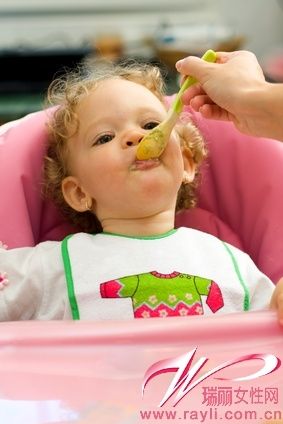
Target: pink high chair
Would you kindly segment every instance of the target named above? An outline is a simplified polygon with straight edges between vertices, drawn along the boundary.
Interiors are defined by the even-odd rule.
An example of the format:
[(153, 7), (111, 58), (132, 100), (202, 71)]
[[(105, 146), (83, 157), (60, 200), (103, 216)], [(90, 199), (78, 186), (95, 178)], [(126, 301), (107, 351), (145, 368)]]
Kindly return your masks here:
[[(193, 422), (233, 424), (246, 423), (263, 424), (262, 418), (283, 418), (283, 376), (281, 363), (283, 356), (283, 332), (272, 313), (265, 311), (207, 317), (174, 317), (163, 319), (136, 320), (119, 322), (56, 321), (40, 322), (36, 321), (0, 324), (0, 422), (4, 424), (131, 424), (182, 423)], [(182, 382), (175, 378), (178, 370), (180, 378), (183, 369)], [(175, 407), (179, 394), (181, 398)]]
[[(283, 274), (283, 227), (282, 223), (283, 209), (283, 143), (271, 140), (257, 138), (241, 134), (229, 123), (204, 120), (200, 115), (193, 113), (192, 117), (207, 141), (209, 150), (209, 157), (202, 170), (202, 178), (199, 190), (199, 203), (196, 209), (179, 214), (176, 218), (176, 226), (189, 226), (211, 233), (243, 250), (249, 254), (260, 269), (276, 283)], [(1, 198), (0, 217), (0, 242), (9, 248), (34, 245), (44, 240), (60, 240), (67, 234), (78, 230), (66, 222), (52, 204), (41, 197), (41, 166), (45, 148), (47, 111), (41, 111), (29, 115), (19, 120), (5, 124), (0, 129), (0, 194)]]
[[(283, 332), (273, 312), (264, 311), (213, 317), (183, 317), (163, 319), (138, 320), (118, 322), (28, 322), (0, 323), (0, 422), (14, 424), (78, 423), (83, 424), (129, 424), (165, 422), (178, 423), (191, 420), (190, 411), (194, 411), (194, 422), (201, 422), (200, 412), (209, 414), (206, 421), (211, 424), (218, 422), (228, 423), (251, 422), (246, 415), (252, 409), (260, 418), (280, 418), (274, 414), (283, 410), (282, 398), (283, 374), (279, 364), (283, 359)], [(208, 161), (204, 164), (199, 192), (199, 204), (196, 209), (178, 214), (175, 224), (191, 226), (213, 234), (248, 252), (260, 268), (275, 282), (283, 275), (283, 226), (281, 222), (283, 211), (282, 183), (283, 179), (283, 143), (241, 135), (230, 124), (205, 120), (193, 113), (193, 119), (206, 138), (210, 153)], [(0, 127), (0, 238), (3, 247), (32, 246), (44, 240), (60, 240), (71, 231), (78, 231), (63, 219), (53, 205), (41, 198), (41, 166), (46, 140), (46, 112), (40, 111)], [(188, 391), (175, 407), (177, 397), (187, 386), (180, 381), (169, 388), (174, 376), (192, 360), (192, 364), (200, 364), (200, 358), (207, 358), (201, 373), (192, 376), (192, 385), (204, 373), (207, 377)], [(221, 403), (220, 390), (223, 386), (230, 390), (228, 406)], [(256, 390), (265, 401), (254, 404), (251, 396)], [(236, 404), (238, 393), (246, 396), (244, 402)], [(213, 406), (208, 405), (213, 394)], [(212, 386), (215, 392), (209, 396)], [(191, 364), (186, 372), (193, 369)]]

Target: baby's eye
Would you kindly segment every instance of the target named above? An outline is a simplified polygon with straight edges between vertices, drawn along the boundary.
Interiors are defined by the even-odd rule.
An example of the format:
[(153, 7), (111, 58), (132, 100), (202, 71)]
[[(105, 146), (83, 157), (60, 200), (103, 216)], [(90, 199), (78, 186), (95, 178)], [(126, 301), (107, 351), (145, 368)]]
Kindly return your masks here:
[(105, 144), (111, 141), (114, 137), (114, 135), (112, 134), (104, 134), (100, 136), (95, 140), (94, 145), (100, 145)]
[(150, 122), (147, 122), (149, 123), (145, 124), (143, 128), (147, 130), (150, 130), (156, 127), (159, 123), (154, 121)]

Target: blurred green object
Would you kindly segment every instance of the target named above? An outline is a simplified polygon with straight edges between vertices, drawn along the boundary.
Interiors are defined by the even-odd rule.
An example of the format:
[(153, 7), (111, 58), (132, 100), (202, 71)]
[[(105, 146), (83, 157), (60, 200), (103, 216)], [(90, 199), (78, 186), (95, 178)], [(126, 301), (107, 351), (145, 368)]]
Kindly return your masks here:
[(28, 94), (24, 93), (16, 94), (6, 94), (0, 95), (0, 124), (16, 119), (20, 118), (24, 116), (29, 113), (37, 111), (42, 109), (43, 105), (43, 95), (39, 93), (34, 93)]

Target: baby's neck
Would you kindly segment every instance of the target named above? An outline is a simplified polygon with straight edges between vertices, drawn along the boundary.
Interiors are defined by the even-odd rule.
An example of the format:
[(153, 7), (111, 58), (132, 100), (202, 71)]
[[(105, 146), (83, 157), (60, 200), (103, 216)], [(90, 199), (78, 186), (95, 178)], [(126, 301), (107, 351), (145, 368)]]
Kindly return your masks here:
[(174, 227), (174, 220), (175, 218), (174, 213), (165, 212), (156, 216), (152, 216), (143, 218), (125, 219), (105, 219), (102, 223), (103, 231), (105, 232), (130, 236), (150, 236), (163, 234), (173, 229)]

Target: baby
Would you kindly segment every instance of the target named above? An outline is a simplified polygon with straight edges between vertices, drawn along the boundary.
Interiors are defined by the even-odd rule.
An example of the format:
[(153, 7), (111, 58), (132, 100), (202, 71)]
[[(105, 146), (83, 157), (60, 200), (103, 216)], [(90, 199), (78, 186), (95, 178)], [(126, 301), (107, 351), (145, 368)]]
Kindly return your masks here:
[(173, 132), (165, 150), (159, 159), (140, 161), (136, 159), (137, 146), (143, 137), (166, 117), (162, 79), (158, 68), (147, 65), (132, 64), (127, 66), (110, 65), (96, 70), (84, 68), (53, 83), (49, 90), (49, 98), (57, 107), (49, 122), (50, 134), (44, 170), (46, 193), (71, 220), (82, 228), (83, 232), (69, 236), (61, 242), (45, 242), (33, 247), (0, 251), (0, 272), (3, 277), (0, 301), (0, 320), (120, 319), (215, 314), (262, 309), (267, 307), (274, 291), (273, 302), (278, 303), (282, 289), (275, 291), (272, 282), (260, 272), (247, 254), (208, 234), (188, 228), (174, 229), (174, 219), (176, 211), (194, 206), (196, 202), (195, 193), (199, 166), (206, 154), (203, 138), (192, 123), (179, 124)]

